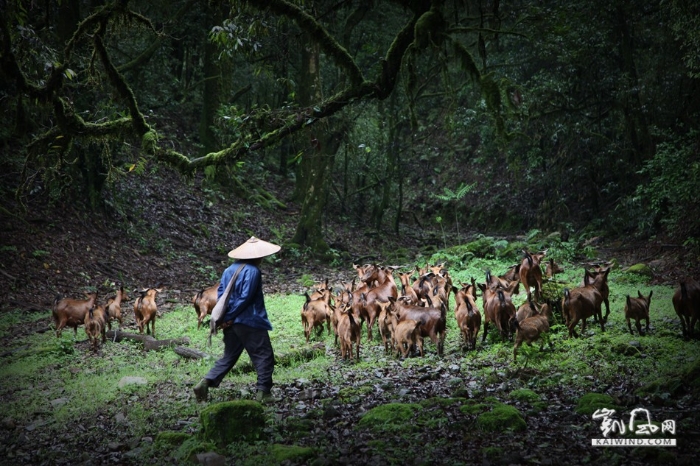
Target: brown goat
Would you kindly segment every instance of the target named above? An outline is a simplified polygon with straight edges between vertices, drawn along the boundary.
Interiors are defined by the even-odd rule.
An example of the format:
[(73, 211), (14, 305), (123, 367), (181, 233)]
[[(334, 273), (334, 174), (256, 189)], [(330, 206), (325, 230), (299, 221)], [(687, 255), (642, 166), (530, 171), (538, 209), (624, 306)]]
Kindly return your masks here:
[(356, 357), (359, 362), (359, 358), (361, 337), (361, 329), (359, 319), (353, 314), (353, 310), (351, 306), (348, 306), (340, 315), (338, 321), (338, 334), (340, 342), (340, 348), (341, 358), (346, 359), (353, 359), (353, 344), (356, 344)]
[(367, 321), (368, 342), (372, 340), (372, 328), (381, 311), (379, 304), (381, 302), (387, 302), (391, 298), (396, 299), (398, 296), (398, 289), (393, 279), (392, 273), (392, 269), (372, 265), (366, 272), (362, 279), (366, 284), (375, 283), (378, 284), (365, 293), (360, 293), (359, 300), (354, 300), (353, 307), (357, 315), (359, 315), (363, 321)]
[(111, 324), (112, 320), (117, 320), (121, 328), (123, 323), (123, 319), (121, 310), (121, 306), (122, 302), (127, 300), (128, 298), (126, 294), (123, 289), (122, 285), (117, 292), (114, 298), (109, 298), (105, 306), (106, 316), (106, 322), (110, 331), (112, 329)]
[(604, 268), (600, 267), (593, 272), (586, 270), (584, 276), (584, 286), (589, 284), (595, 287), (601, 295), (603, 303), (605, 304), (606, 312), (604, 318), (605, 323), (609, 315), (609, 287), (607, 281), (611, 267)]
[(420, 335), (420, 330), (421, 322), (417, 320), (408, 319), (398, 322), (394, 332), (394, 337), (396, 348), (396, 356), (398, 357), (399, 351), (405, 359), (406, 358), (411, 348), (417, 346), (421, 356), (424, 356), (423, 345), (423, 341)]
[(553, 321), (553, 314), (551, 306), (547, 303), (541, 304), (543, 305), (538, 305), (531, 300), (529, 300), (522, 304), (518, 309), (516, 313), (516, 319), (520, 322), (529, 317), (539, 314), (544, 315), (552, 325)]
[(565, 319), (569, 332), (569, 336), (578, 337), (575, 327), (579, 321), (582, 321), (582, 327), (581, 332), (585, 331), (587, 318), (596, 315), (604, 333), (604, 322), (601, 310), (602, 296), (598, 290), (590, 284), (583, 287), (578, 287), (571, 290), (564, 288), (564, 296), (562, 300), (562, 313)]
[(700, 316), (700, 285), (693, 279), (679, 282), (679, 287), (675, 292), (672, 298), (674, 308), (680, 320), (682, 329), (682, 334), (684, 339), (692, 338), (695, 326)]
[(217, 283), (207, 288), (198, 291), (192, 299), (193, 306), (196, 313), (198, 322), (196, 326), (199, 331), (205, 317), (211, 314), (217, 302), (218, 293), (218, 289), (220, 285), (220, 282)]
[(74, 328), (74, 336), (77, 337), (77, 327), (84, 324), (85, 318), (88, 312), (97, 303), (97, 292), (86, 293), (88, 300), (79, 300), (68, 298), (59, 299), (57, 295), (52, 310), (52, 315), (54, 323), (56, 327), (56, 336), (60, 337), (64, 327), (68, 326)]
[[(482, 342), (486, 341), (489, 323), (493, 322), (503, 339), (512, 339), (512, 330), (509, 324), (510, 319), (515, 316), (516, 310), (511, 298), (511, 291), (505, 290), (499, 286), (491, 286), (483, 284), (478, 284), (483, 293), (482, 297), (484, 313), (484, 330), (482, 338)], [(487, 272), (487, 283), (489, 274)]]
[(548, 279), (552, 279), (558, 273), (563, 273), (565, 270), (551, 258), (546, 264), (545, 271), (545, 275)]
[(469, 349), (475, 349), (476, 341), (481, 324), (481, 315), (476, 305), (474, 295), (474, 285), (469, 285), (461, 289), (453, 287), (455, 299), (455, 316), (462, 338), (463, 344)]
[(312, 329), (316, 329), (316, 334), (318, 338), (321, 335), (324, 323), (326, 324), (328, 334), (330, 334), (331, 328), (331, 318), (332, 310), (323, 298), (320, 299), (312, 300), (307, 292), (305, 294), (306, 299), (301, 312), (301, 318), (306, 342), (309, 343), (310, 336)]
[(97, 349), (100, 338), (103, 344), (106, 340), (105, 328), (108, 317), (105, 308), (101, 306), (92, 306), (89, 310), (84, 319), (84, 328), (90, 342), (91, 342), (93, 349)]
[(429, 307), (422, 307), (409, 304), (402, 299), (396, 299), (392, 297), (389, 299), (393, 305), (392, 315), (396, 319), (394, 322), (394, 329), (402, 320), (417, 320), (421, 322), (420, 329), (420, 333), (421, 337), (428, 337), (436, 345), (439, 356), (443, 354), (446, 331), (446, 309), (444, 306), (440, 309)]
[(516, 318), (512, 319), (512, 323), (516, 330), (516, 334), (514, 348), (513, 352), (514, 356), (514, 362), (516, 362), (518, 349), (524, 341), (531, 346), (533, 342), (537, 340), (542, 334), (543, 338), (540, 347), (540, 352), (543, 348), (545, 343), (549, 343), (550, 348), (554, 348), (549, 335), (550, 325), (547, 316), (536, 313), (519, 322)]
[(624, 311), (630, 334), (633, 334), (630, 320), (635, 319), (636, 323), (635, 323), (639, 334), (642, 335), (640, 319), (645, 319), (646, 323), (645, 333), (649, 332), (650, 319), (649, 318), (650, 303), (653, 292), (652, 289), (647, 297), (643, 296), (639, 290), (638, 293), (638, 298), (631, 298), (628, 294), (626, 297), (626, 303)]
[(531, 295), (530, 286), (534, 287), (535, 291), (535, 300), (539, 301), (541, 299), (542, 285), (542, 271), (540, 265), (541, 261), (545, 256), (546, 252), (532, 254), (525, 250), (523, 250), (524, 256), (519, 271), (520, 281), (524, 287), (529, 300)]
[(379, 305), (381, 310), (377, 322), (379, 332), (384, 344), (385, 352), (389, 352), (390, 348), (394, 348), (395, 344), (394, 337), (394, 328), (391, 316), (391, 302), (384, 303), (380, 302)]
[(157, 315), (156, 295), (163, 289), (149, 288), (140, 291), (141, 295), (137, 297), (134, 303), (134, 311), (136, 323), (140, 333), (143, 333), (145, 328), (146, 333), (155, 337), (155, 323)]

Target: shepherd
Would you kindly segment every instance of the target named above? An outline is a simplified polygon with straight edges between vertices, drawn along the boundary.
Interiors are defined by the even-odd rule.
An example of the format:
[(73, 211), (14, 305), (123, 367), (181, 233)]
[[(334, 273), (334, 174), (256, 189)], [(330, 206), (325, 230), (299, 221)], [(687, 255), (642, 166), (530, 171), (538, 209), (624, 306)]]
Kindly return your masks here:
[(265, 308), (260, 268), (263, 258), (278, 252), (282, 247), (253, 237), (227, 254), (236, 261), (223, 272), (217, 292), (217, 300), (223, 300), (223, 308), (220, 319), (212, 313), (211, 324), (211, 334), (216, 334), (218, 328), (223, 330), (224, 354), (194, 388), (197, 401), (207, 401), (209, 387), (218, 387), (225, 376), (235, 365), (244, 349), (248, 354), (257, 374), (256, 399), (262, 402), (271, 400), (272, 375), (274, 368), (274, 355), (268, 331), (273, 330)]

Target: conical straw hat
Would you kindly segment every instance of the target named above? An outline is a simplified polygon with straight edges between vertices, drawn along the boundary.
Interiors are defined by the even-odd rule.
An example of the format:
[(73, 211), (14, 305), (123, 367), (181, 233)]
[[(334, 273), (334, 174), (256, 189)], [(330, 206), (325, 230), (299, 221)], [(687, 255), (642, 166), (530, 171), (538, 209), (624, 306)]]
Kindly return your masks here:
[(273, 254), (279, 251), (282, 247), (259, 239), (253, 236), (243, 244), (232, 250), (228, 254), (229, 257), (236, 259), (253, 259), (265, 257)]

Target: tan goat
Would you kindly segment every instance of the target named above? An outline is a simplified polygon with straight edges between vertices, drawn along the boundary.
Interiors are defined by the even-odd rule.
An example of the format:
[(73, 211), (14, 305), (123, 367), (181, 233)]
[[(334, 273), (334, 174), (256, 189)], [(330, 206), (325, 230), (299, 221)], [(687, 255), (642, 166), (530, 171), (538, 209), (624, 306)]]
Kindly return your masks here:
[(109, 298), (105, 306), (106, 314), (106, 322), (109, 330), (112, 330), (111, 324), (112, 320), (117, 320), (121, 328), (123, 320), (121, 309), (122, 302), (128, 299), (126, 294), (124, 291), (122, 286), (117, 292), (114, 298)]
[(103, 344), (106, 340), (105, 329), (107, 319), (107, 314), (105, 308), (101, 306), (92, 306), (89, 310), (84, 319), (84, 328), (90, 342), (91, 342), (93, 349), (97, 349), (99, 343), (100, 337)]
[(338, 327), (338, 335), (340, 342), (340, 347), (341, 357), (346, 360), (349, 359), (353, 360), (353, 344), (356, 344), (356, 357), (359, 362), (359, 358), (361, 335), (361, 330), (359, 318), (353, 315), (353, 310), (351, 306), (348, 306), (345, 311), (339, 316)]
[(417, 346), (421, 356), (423, 356), (423, 341), (420, 335), (420, 328), (421, 322), (416, 320), (409, 319), (398, 322), (394, 330), (394, 337), (396, 348), (396, 355), (398, 358), (399, 352), (406, 358), (410, 350), (414, 345)]
[(204, 319), (207, 315), (210, 315), (216, 304), (218, 295), (218, 289), (220, 285), (220, 282), (217, 283), (207, 288), (200, 290), (192, 299), (193, 306), (197, 316), (198, 321), (197, 328), (199, 331)]
[(524, 341), (530, 346), (542, 335), (542, 342), (539, 349), (542, 350), (545, 343), (549, 344), (550, 348), (554, 348), (550, 338), (549, 333), (550, 327), (548, 318), (544, 315), (535, 313), (535, 314), (526, 318), (519, 323), (516, 317), (512, 319), (512, 323), (516, 330), (516, 334), (514, 348), (513, 352), (514, 356), (514, 362), (516, 362), (518, 349)]
[(84, 324), (85, 317), (90, 309), (95, 306), (97, 299), (97, 292), (86, 293), (88, 300), (79, 300), (68, 298), (59, 299), (57, 295), (52, 310), (52, 315), (54, 323), (56, 327), (56, 336), (60, 337), (64, 327), (68, 326), (74, 328), (74, 336), (77, 337), (77, 327)]
[(157, 315), (156, 295), (163, 289), (149, 288), (140, 291), (141, 295), (134, 301), (134, 311), (136, 323), (140, 333), (143, 333), (145, 328), (146, 333), (155, 337), (155, 323)]
[(308, 344), (313, 329), (316, 329), (316, 336), (320, 337), (325, 322), (328, 334), (330, 334), (331, 328), (331, 321), (332, 309), (323, 298), (312, 300), (308, 293), (305, 293), (306, 300), (301, 311), (301, 319), (305, 337)]

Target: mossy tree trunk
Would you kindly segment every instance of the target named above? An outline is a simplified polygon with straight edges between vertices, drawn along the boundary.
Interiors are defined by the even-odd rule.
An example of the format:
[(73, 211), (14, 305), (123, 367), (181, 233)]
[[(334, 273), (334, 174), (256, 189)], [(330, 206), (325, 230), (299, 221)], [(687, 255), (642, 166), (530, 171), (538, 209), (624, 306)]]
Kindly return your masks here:
[[(202, 102), (202, 110), (199, 125), (199, 133), (201, 144), (201, 156), (218, 149), (219, 143), (213, 129), (216, 114), (222, 101), (222, 91), (223, 87), (222, 78), (223, 66), (218, 56), (217, 46), (209, 38), (208, 28), (204, 37), (204, 57), (203, 68), (204, 76)], [(207, 25), (221, 24), (224, 18), (220, 8), (213, 4), (209, 4), (207, 11)]]
[[(299, 221), (292, 242), (299, 245), (310, 247), (314, 254), (324, 257), (330, 249), (322, 235), (322, 218), (324, 202), (327, 197), (327, 189), (326, 176), (333, 159), (340, 146), (343, 136), (343, 132), (334, 127), (340, 126), (336, 119), (330, 119), (316, 126), (309, 132), (310, 146), (301, 159), (297, 171), (297, 185), (295, 189), (295, 195), (302, 203)], [(320, 48), (316, 42), (310, 42), (301, 52), (302, 60), (299, 95), (300, 102), (304, 107), (323, 100), (319, 64)]]

